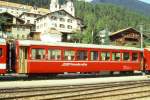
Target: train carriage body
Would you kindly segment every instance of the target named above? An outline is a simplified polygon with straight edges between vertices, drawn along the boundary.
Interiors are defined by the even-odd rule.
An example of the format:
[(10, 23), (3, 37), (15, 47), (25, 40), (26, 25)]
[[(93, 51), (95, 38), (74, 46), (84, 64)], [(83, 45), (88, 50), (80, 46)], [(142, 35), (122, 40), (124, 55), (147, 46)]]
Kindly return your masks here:
[(4, 39), (0, 39), (0, 74), (5, 74), (6, 72), (6, 55), (7, 49), (6, 51), (7, 46), (6, 45), (6, 41)]
[(148, 71), (150, 71), (150, 47), (148, 47), (144, 49), (144, 61), (145, 65), (143, 66), (145, 66), (145, 70)]
[(130, 71), (141, 70), (141, 55), (142, 51), (140, 49), (136, 48), (128, 47), (114, 46), (94, 45), (88, 44), (68, 43), (52, 43), (37, 41), (22, 40), (18, 40), (16, 44), (16, 51), (17, 58), (16, 67), (17, 73), (37, 74), (37, 73), (41, 74), (42, 73), (51, 73), (78, 72), (84, 73), (85, 72), (92, 72), (111, 71)]

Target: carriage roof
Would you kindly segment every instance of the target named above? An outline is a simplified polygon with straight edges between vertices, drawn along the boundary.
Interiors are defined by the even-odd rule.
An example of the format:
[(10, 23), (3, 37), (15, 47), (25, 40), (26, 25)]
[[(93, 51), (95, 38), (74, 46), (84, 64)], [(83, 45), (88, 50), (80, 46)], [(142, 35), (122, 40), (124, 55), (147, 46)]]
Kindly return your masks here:
[(150, 46), (148, 46), (144, 49), (146, 49), (150, 51)]
[(86, 48), (91, 48), (104, 49), (108, 49), (123, 50), (129, 50), (144, 51), (142, 49), (134, 47), (119, 46), (107, 45), (103, 45), (89, 44), (76, 43), (72, 43), (58, 42), (46, 42), (31, 40), (18, 40), (18, 44), (21, 46), (31, 46), (35, 45), (42, 46), (58, 46), (67, 47), (71, 47)]
[(0, 39), (0, 45), (6, 45), (6, 40), (1, 38)]

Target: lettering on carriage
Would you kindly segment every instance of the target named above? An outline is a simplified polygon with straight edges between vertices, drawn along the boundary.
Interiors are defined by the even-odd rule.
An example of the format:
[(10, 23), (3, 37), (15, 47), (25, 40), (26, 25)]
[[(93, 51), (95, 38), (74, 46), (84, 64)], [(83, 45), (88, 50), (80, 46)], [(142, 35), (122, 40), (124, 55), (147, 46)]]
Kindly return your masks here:
[(125, 65), (124, 64), (123, 69), (127, 70), (132, 69), (128, 66)]
[(88, 65), (85, 63), (63, 63), (62, 66), (79, 66), (86, 67)]

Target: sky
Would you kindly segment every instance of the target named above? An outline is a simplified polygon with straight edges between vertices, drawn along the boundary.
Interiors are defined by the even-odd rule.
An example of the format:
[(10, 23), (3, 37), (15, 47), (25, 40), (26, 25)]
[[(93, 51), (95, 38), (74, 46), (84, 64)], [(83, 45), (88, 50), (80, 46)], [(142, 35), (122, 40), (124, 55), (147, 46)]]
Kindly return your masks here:
[[(150, 0), (139, 0), (145, 2), (150, 4)], [(91, 0), (84, 0), (87, 1), (93, 1)]]
[(150, 0), (139, 0), (145, 2), (150, 4)]

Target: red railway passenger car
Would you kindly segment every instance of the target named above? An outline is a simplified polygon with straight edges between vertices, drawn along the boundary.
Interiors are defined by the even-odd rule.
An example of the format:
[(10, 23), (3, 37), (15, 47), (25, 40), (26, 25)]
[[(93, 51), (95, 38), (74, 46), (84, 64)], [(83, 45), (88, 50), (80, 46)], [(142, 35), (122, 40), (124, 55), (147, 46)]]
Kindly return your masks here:
[(144, 67), (145, 65), (145, 70), (149, 72), (150, 72), (150, 47), (148, 47), (144, 49), (144, 65), (145, 63)]
[(6, 72), (6, 54), (7, 50), (6, 52), (7, 45), (6, 47), (6, 41), (4, 39), (0, 39), (0, 74), (5, 74)]
[(52, 43), (37, 41), (22, 40), (18, 40), (16, 43), (16, 64), (15, 68), (17, 73), (34, 74), (57, 74), (66, 72), (70, 73), (75, 72), (86, 73), (108, 71), (114, 71), (125, 72), (129, 71), (132, 72), (137, 70), (141, 70), (141, 58), (142, 50), (132, 47), (112, 46), (97, 45), (73, 43)]

